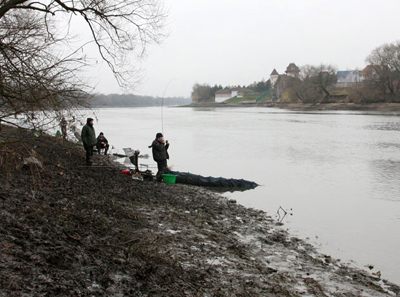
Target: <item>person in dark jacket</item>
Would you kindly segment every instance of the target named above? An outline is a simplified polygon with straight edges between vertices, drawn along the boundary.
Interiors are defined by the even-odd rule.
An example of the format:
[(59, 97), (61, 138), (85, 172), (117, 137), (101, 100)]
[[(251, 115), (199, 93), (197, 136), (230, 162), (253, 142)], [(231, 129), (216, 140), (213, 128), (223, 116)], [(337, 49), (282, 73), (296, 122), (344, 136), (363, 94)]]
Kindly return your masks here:
[(153, 149), (152, 150), (153, 158), (157, 163), (158, 171), (156, 175), (156, 177), (157, 181), (161, 182), (162, 180), (162, 174), (166, 173), (168, 169), (167, 168), (167, 159), (169, 159), (169, 154), (168, 156), (167, 149), (169, 148), (169, 144), (167, 140), (166, 143), (161, 132), (156, 134), (156, 138), (152, 143), (152, 145), (148, 147)]
[(93, 121), (95, 121), (91, 118), (87, 118), (87, 122), (82, 129), (81, 136), (84, 148), (86, 151), (86, 165), (92, 165), (91, 158), (93, 154), (93, 148), (97, 143), (97, 139), (95, 135), (95, 130), (93, 126)]
[(105, 137), (103, 132), (100, 132), (99, 136), (97, 138), (97, 142), (96, 146), (99, 153), (100, 153), (100, 150), (104, 148), (105, 150), (104, 155), (108, 155), (107, 154), (109, 147), (108, 141)]
[(62, 118), (60, 124), (62, 136), (63, 140), (66, 140), (67, 136), (67, 122), (63, 116)]

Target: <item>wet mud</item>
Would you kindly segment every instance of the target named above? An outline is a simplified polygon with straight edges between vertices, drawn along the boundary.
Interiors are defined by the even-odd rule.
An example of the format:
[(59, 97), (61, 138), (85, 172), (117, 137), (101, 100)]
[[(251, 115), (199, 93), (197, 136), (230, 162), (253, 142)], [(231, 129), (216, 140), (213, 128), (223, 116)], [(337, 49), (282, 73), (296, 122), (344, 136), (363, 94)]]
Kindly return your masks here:
[[(0, 296), (347, 296), (400, 296), (400, 287), (379, 278), (377, 273), (351, 268), (337, 259), (318, 253), (314, 247), (302, 240), (292, 236), (285, 226), (258, 210), (246, 208), (218, 194), (200, 187), (135, 180), (131, 176), (122, 174), (122, 167), (110, 156), (96, 155), (93, 166), (85, 166), (84, 150), (80, 145), (70, 142), (63, 142), (49, 136), (36, 137), (31, 131), (17, 131), (3, 127), (1, 136), (8, 135), (6, 143), (1, 137), (0, 199)], [(22, 136), (24, 146), (8, 141), (13, 137)], [(33, 156), (39, 163), (25, 161)]]

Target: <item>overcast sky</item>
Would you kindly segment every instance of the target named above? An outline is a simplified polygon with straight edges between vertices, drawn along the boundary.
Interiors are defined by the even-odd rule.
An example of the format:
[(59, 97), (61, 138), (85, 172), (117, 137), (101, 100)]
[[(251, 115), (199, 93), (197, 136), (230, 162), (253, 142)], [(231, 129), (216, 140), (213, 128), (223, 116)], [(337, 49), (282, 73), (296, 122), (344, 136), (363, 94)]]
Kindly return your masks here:
[[(154, 45), (149, 48), (149, 56), (142, 64), (145, 78), (143, 84), (133, 93), (142, 95), (171, 97), (176, 96), (190, 97), (194, 83), (214, 85), (247, 85), (256, 81), (267, 80), (274, 68), (280, 73), (284, 73), (288, 64), (294, 62), (298, 66), (307, 65), (331, 64), (339, 70), (363, 69), (366, 65), (364, 61), (374, 48), (386, 43), (400, 41), (400, 1), (396, 0), (274, 0), (163, 0), (169, 12), (169, 25), (170, 37), (160, 46)], [(123, 93), (104, 66), (98, 78), (96, 91), (104, 94), (115, 93)]]

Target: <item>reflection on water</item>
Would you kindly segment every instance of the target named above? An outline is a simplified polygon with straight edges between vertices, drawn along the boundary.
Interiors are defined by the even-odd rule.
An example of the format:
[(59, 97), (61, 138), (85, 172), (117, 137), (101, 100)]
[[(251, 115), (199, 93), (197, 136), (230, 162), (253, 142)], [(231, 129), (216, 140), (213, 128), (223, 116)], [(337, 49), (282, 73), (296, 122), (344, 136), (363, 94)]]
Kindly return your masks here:
[[(297, 112), (266, 108), (209, 108), (203, 109), (181, 108), (164, 108), (162, 121), (159, 108), (102, 109), (98, 113), (99, 122), (95, 124), (96, 129), (103, 131), (115, 147), (139, 149), (143, 154), (152, 154), (148, 148), (156, 133), (162, 131), (171, 144), (169, 164), (174, 170), (209, 176), (251, 180), (263, 186), (244, 192), (223, 193), (228, 197), (244, 205), (264, 210), (274, 218), (281, 206), (280, 218), (292, 233), (302, 238), (313, 238), (322, 252), (347, 262), (353, 259), (361, 269), (367, 264), (372, 264), (382, 272), (382, 276), (400, 284), (398, 269), (400, 265), (400, 238), (398, 234), (400, 227), (400, 117), (374, 113), (342, 112)], [(283, 217), (282, 209), (293, 214)], [(147, 162), (154, 166), (152, 159)]]
[(400, 150), (400, 144), (398, 143), (385, 143), (381, 142), (383, 143), (377, 143), (377, 146), (382, 149), (390, 148), (394, 148), (396, 151), (396, 153), (399, 148)]
[(375, 160), (370, 163), (371, 169), (373, 176), (374, 181), (373, 186), (370, 190), (376, 200), (377, 199), (386, 200), (396, 202), (400, 202), (400, 187), (398, 182), (400, 179), (400, 161), (384, 160)]
[(382, 123), (377, 123), (364, 127), (367, 129), (374, 130), (393, 131), (400, 131), (400, 123), (398, 122), (384, 122)]

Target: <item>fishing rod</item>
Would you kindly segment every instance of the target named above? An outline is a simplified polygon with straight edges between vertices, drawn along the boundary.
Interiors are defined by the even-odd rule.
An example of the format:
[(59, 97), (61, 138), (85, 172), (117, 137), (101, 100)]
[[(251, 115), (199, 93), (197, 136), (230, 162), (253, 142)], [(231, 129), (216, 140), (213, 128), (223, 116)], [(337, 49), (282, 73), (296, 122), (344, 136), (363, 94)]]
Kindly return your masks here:
[(170, 84), (174, 79), (170, 79), (170, 80), (165, 87), (164, 90), (161, 103), (161, 131), (164, 136), (163, 116), (163, 112), (164, 100), (165, 94), (167, 89)]

